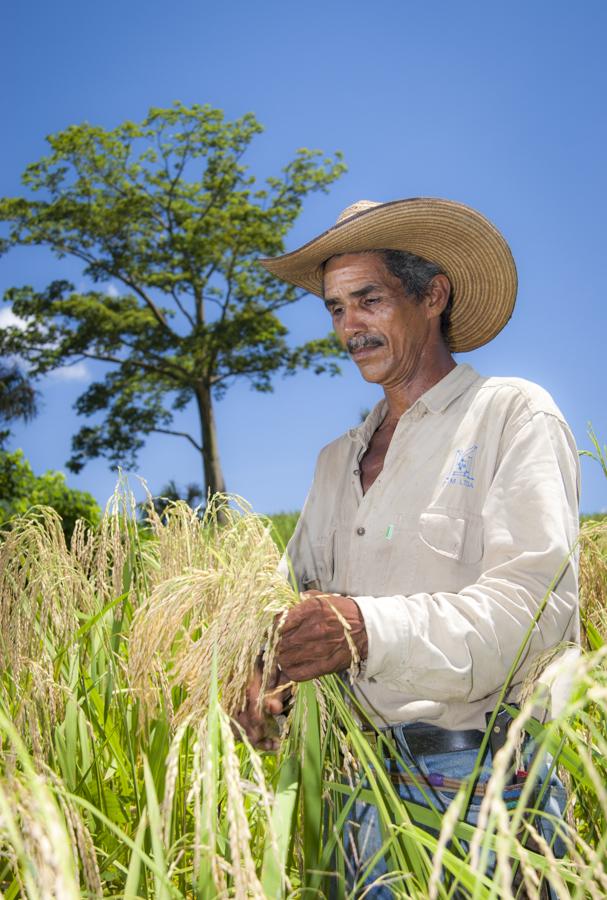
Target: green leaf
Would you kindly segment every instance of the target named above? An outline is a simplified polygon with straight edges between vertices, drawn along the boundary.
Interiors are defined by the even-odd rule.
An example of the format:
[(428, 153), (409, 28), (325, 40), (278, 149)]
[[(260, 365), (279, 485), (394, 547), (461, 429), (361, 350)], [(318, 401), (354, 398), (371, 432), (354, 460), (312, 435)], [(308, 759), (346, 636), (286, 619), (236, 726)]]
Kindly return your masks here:
[(322, 771), (320, 718), (314, 682), (310, 681), (301, 685), (305, 733), (302, 770), (303, 830), (303, 843), (306, 874), (317, 870), (323, 832), (322, 817)]
[(124, 890), (124, 900), (136, 900), (139, 896), (138, 892), (141, 875), (142, 857), (142, 852), (143, 842), (147, 825), (147, 811), (144, 809), (138, 825), (135, 837), (134, 846), (132, 851), (126, 880)]
[(168, 877), (166, 860), (162, 837), (162, 829), (159, 805), (152, 774), (147, 758), (144, 756), (143, 760), (146, 797), (148, 814), (149, 829), (152, 847), (152, 856), (157, 866), (167, 878), (161, 879), (155, 873), (155, 895), (158, 900), (167, 900), (170, 896), (165, 885), (165, 881)]
[(203, 782), (203, 792), (201, 814), (201, 840), (202, 852), (196, 888), (196, 896), (204, 900), (212, 900), (217, 895), (212, 868), (212, 858), (216, 852), (217, 812), (219, 787), (220, 749), (220, 733), (217, 668), (217, 655), (214, 651), (212, 665), (211, 686), (206, 731), (206, 744), (204, 756), (206, 770)]
[(275, 845), (268, 834), (264, 850), (261, 881), (266, 897), (278, 900), (284, 896), (284, 875), (287, 859), (294, 837), (294, 828), (300, 779), (300, 766), (298, 761), (293, 755), (284, 760), (281, 764), (272, 813), (271, 824), (271, 834), (275, 836)]
[(605, 641), (595, 625), (586, 617), (582, 616), (583, 624), (588, 641), (591, 650), (598, 650), (604, 646)]

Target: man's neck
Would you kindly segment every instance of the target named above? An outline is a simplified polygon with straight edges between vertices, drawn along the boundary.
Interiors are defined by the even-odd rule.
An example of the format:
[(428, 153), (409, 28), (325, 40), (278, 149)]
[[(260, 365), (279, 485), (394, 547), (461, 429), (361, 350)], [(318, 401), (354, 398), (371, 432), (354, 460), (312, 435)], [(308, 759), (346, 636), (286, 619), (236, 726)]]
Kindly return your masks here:
[(422, 365), (408, 382), (390, 387), (384, 386), (384, 394), (389, 409), (382, 425), (396, 424), (400, 418), (423, 394), (440, 381), (455, 368), (457, 364), (446, 347), (432, 357), (432, 365)]

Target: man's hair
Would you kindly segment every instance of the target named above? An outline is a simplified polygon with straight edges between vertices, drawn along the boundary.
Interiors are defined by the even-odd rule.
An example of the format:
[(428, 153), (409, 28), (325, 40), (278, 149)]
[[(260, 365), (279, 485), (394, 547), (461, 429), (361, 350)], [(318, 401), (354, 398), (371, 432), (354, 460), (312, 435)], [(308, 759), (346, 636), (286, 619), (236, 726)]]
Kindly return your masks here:
[[(446, 275), (442, 267), (435, 263), (406, 251), (387, 249), (362, 251), (366, 253), (375, 253), (382, 258), (387, 269), (392, 275), (400, 280), (407, 295), (412, 295), (419, 304), (428, 293), (432, 279), (439, 274)], [(451, 289), (446, 307), (441, 314), (440, 321), (441, 335), (448, 346), (448, 336), (452, 307), (452, 289)]]

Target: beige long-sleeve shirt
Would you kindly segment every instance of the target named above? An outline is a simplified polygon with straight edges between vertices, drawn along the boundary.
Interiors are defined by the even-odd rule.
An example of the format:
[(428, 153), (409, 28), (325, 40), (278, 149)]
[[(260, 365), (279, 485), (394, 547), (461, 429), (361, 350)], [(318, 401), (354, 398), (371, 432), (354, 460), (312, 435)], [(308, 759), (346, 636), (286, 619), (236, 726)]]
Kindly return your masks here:
[[(387, 411), (385, 400), (377, 404), (364, 423), (328, 445), (320, 453), (312, 486), (287, 553), (301, 589), (317, 588), (354, 597), (362, 611), (368, 635), (368, 657), (355, 687), (369, 715), (378, 724), (424, 721), (452, 729), (483, 728), (534, 615), (576, 541), (578, 526), (579, 465), (575, 444), (567, 424), (551, 397), (539, 386), (517, 378), (483, 378), (467, 365), (459, 365), (418, 400), (400, 419), (387, 452), (383, 470), (366, 494), (362, 494), (359, 466), (371, 438)], [(513, 684), (519, 685), (539, 653), (564, 641), (579, 641), (576, 563), (574, 554), (538, 620)]]

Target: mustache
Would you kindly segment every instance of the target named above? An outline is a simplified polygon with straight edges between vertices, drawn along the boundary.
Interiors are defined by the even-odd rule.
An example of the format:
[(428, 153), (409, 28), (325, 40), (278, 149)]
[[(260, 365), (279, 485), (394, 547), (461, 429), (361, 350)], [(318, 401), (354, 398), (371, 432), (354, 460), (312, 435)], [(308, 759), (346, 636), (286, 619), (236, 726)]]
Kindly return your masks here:
[(346, 341), (346, 346), (349, 353), (352, 354), (361, 349), (369, 347), (377, 347), (384, 346), (384, 340), (377, 335), (369, 334), (362, 334), (360, 335), (356, 335)]

